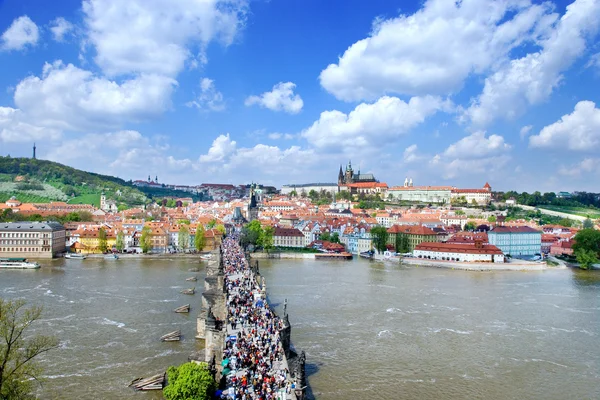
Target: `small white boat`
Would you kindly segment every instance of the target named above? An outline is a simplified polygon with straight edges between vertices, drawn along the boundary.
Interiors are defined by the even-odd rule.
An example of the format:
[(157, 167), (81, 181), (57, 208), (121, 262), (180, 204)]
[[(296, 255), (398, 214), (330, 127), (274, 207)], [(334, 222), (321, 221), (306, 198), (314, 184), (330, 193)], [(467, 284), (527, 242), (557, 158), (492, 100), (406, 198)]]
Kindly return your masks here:
[(115, 254), (108, 254), (104, 256), (104, 259), (107, 260), (118, 260), (119, 258), (119, 256)]
[(87, 256), (83, 254), (77, 253), (67, 253), (65, 256), (65, 258), (70, 259), (79, 259), (83, 260), (87, 258)]
[(208, 254), (206, 255), (202, 255), (199, 257), (203, 260), (208, 260), (212, 259), (213, 255), (212, 257), (212, 254)]
[(5, 258), (0, 260), (0, 269), (37, 269), (41, 266), (36, 262), (29, 262), (24, 258)]

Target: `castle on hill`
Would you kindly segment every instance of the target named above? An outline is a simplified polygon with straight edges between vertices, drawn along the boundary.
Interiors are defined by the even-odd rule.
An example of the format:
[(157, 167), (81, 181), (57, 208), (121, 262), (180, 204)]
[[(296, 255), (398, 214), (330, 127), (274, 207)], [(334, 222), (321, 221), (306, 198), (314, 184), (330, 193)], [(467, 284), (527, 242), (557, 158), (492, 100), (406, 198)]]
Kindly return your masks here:
[(344, 172), (341, 165), (340, 166), (338, 177), (338, 185), (341, 186), (357, 183), (378, 183), (379, 181), (375, 178), (373, 174), (361, 174), (359, 169), (356, 175), (352, 168), (351, 162), (350, 160)]

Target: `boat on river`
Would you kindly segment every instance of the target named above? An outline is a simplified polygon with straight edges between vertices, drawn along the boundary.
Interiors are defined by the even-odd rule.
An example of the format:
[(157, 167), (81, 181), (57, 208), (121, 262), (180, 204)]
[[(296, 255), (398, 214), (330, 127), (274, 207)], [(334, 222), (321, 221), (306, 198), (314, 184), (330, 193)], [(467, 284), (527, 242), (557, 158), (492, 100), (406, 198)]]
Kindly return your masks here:
[(370, 251), (367, 251), (359, 253), (359, 256), (363, 258), (369, 259), (373, 259), (374, 255), (374, 251), (372, 250), (368, 250)]
[(207, 255), (202, 255), (199, 257), (203, 260), (209, 260), (213, 258), (212, 254), (205, 254)]
[(23, 258), (2, 258), (0, 261), (0, 269), (37, 269), (41, 266), (36, 262), (30, 262)]
[(104, 259), (107, 260), (118, 260), (119, 258), (119, 256), (115, 254), (108, 254), (104, 256)]
[(77, 253), (67, 253), (65, 256), (66, 259), (79, 259), (83, 260), (87, 258), (87, 256), (83, 254)]

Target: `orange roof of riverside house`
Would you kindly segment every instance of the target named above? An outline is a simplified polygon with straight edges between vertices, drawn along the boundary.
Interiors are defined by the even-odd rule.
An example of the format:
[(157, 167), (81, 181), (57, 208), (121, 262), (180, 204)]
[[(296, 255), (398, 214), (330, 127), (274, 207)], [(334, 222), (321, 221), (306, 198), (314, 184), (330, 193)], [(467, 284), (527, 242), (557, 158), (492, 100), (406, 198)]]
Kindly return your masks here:
[(452, 253), (475, 254), (488, 254), (501, 255), (504, 253), (497, 247), (490, 244), (482, 244), (481, 248), (477, 247), (473, 244), (460, 244), (452, 243), (430, 242), (423, 242), (416, 245), (414, 250), (444, 252)]
[(491, 192), (489, 190), (485, 189), (452, 189), (452, 192), (455, 193), (487, 193), (491, 194)]
[(437, 233), (430, 228), (423, 226), (417, 225), (419, 226), (411, 225), (409, 226), (399, 226), (400, 229), (399, 232), (404, 233), (415, 235), (437, 235)]

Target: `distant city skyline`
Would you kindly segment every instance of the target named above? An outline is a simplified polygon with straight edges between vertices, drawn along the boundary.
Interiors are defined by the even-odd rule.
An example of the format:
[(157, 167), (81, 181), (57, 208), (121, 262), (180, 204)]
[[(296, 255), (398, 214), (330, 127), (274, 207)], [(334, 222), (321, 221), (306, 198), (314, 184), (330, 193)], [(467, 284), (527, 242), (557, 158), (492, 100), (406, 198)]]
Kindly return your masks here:
[(479, 188), (487, 181), (497, 190), (540, 191), (596, 191), (600, 180), (600, 54), (598, 50), (600, 0), (506, 1), (469, 1), (309, 0), (302, 2), (254, 0), (159, 1), (73, 0), (59, 2), (50, 9), (37, 0), (6, 0), (0, 4), (0, 65), (0, 155), (31, 158), (34, 141), (37, 158), (55, 161), (84, 170), (134, 180), (158, 175), (162, 182), (179, 184), (259, 182), (268, 185), (337, 181), (337, 169), (349, 161), (391, 186), (400, 185), (408, 175), (416, 185), (450, 185)]

